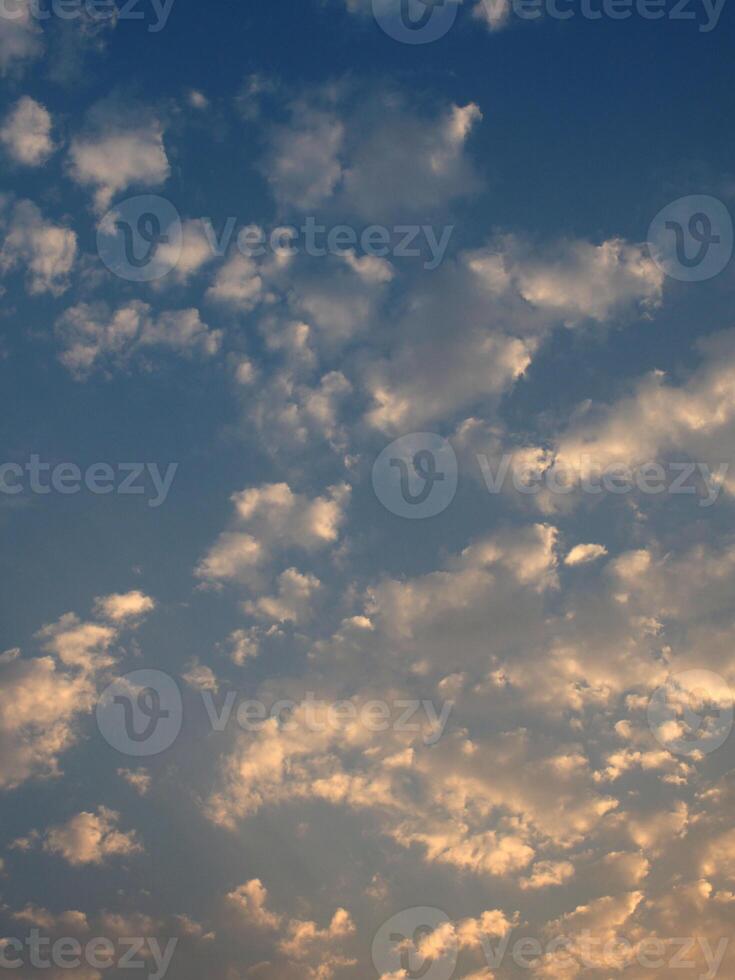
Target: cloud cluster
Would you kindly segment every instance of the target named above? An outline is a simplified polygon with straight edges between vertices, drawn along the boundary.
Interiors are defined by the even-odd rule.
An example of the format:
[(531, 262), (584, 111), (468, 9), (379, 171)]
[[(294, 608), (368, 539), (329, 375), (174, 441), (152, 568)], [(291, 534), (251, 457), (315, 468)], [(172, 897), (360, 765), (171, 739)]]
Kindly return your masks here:
[(106, 373), (126, 368), (135, 361), (145, 363), (148, 355), (168, 351), (189, 358), (198, 356), (206, 359), (216, 354), (221, 347), (222, 333), (218, 330), (210, 330), (201, 318), (198, 310), (192, 308), (155, 314), (150, 305), (139, 300), (134, 300), (113, 311), (103, 302), (93, 304), (81, 303), (66, 310), (55, 324), (55, 334), (60, 347), (59, 359), (76, 380), (83, 380), (96, 370)]
[(77, 254), (77, 236), (72, 229), (45, 219), (37, 206), (29, 200), (22, 200), (9, 207), (7, 200), (0, 199), (0, 233), (4, 234), (0, 255), (0, 273), (5, 274), (21, 267), (26, 269), (26, 288), (31, 296), (47, 293), (57, 296), (68, 290)]
[(153, 608), (153, 601), (138, 591), (126, 595), (114, 595), (97, 599), (97, 609), (103, 612), (104, 619), (83, 621), (71, 611), (38, 631), (37, 637), (44, 655), (28, 658), (15, 648), (4, 653), (0, 657), (0, 788), (12, 788), (32, 778), (59, 777), (61, 756), (77, 742), (81, 732), (81, 724), (94, 708), (98, 677), (116, 661), (113, 650), (122, 629), (137, 623), (109, 616), (108, 611), (136, 607), (141, 615)]
[(9, 112), (0, 130), (0, 139), (11, 159), (20, 164), (33, 167), (42, 165), (54, 150), (54, 144), (51, 136), (52, 126), (51, 116), (46, 107), (27, 96), (23, 96)]

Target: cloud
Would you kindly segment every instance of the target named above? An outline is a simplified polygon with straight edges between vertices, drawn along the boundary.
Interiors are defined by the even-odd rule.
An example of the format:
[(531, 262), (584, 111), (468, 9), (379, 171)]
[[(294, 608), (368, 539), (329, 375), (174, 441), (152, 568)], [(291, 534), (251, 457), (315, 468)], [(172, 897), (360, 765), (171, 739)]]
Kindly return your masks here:
[(141, 796), (147, 795), (152, 785), (153, 780), (151, 774), (143, 770), (118, 769), (117, 774), (122, 778)]
[(40, 30), (33, 17), (30, 0), (17, 0), (12, 7), (13, 17), (0, 16), (0, 74), (7, 75), (20, 69), (24, 63), (38, 57), (43, 49)]
[(598, 544), (580, 544), (573, 547), (565, 557), (564, 563), (569, 566), (573, 566), (590, 563), (606, 555), (608, 550), (603, 546)]
[(34, 167), (43, 164), (54, 150), (54, 144), (51, 136), (52, 122), (50, 114), (44, 106), (27, 96), (22, 96), (8, 114), (0, 130), (0, 139), (8, 154), (15, 162), (28, 166)]
[(369, 224), (385, 220), (395, 221), (476, 193), (482, 184), (476, 170), (466, 155), (466, 143), (483, 114), (475, 103), (445, 105), (438, 111), (416, 112), (395, 91), (377, 91), (367, 101), (347, 83), (312, 90), (286, 106), (289, 121), (271, 128), (260, 168), (270, 184), (281, 212), (296, 210), (303, 213), (326, 208), (361, 218)]
[(245, 603), (245, 611), (254, 616), (281, 623), (285, 622), (302, 623), (311, 618), (313, 598), (321, 588), (321, 583), (314, 575), (300, 573), (296, 568), (290, 568), (279, 575), (277, 593), (273, 596), (261, 596), (256, 601)]
[(268, 893), (260, 879), (252, 879), (226, 895), (225, 901), (239, 924), (262, 933), (278, 933), (280, 938), (273, 937), (273, 952), (276, 956), (285, 958), (287, 966), (297, 965), (304, 975), (315, 980), (329, 980), (337, 970), (356, 965), (356, 960), (346, 957), (338, 951), (341, 944), (356, 932), (355, 925), (348, 911), (339, 907), (334, 913), (327, 927), (321, 928), (313, 921), (290, 917), (267, 909)]
[(77, 253), (77, 236), (73, 230), (45, 220), (37, 206), (31, 201), (23, 200), (14, 205), (8, 220), (5, 237), (0, 254), (0, 273), (7, 273), (20, 265), (26, 268), (26, 289), (32, 296), (47, 293), (57, 296), (69, 289), (69, 277), (73, 269)]
[[(171, 280), (181, 283), (186, 283), (201, 271), (203, 267), (217, 257), (203, 219), (189, 219), (182, 222), (180, 249), (171, 243), (159, 243), (153, 260), (164, 269), (172, 268)], [(162, 281), (164, 285), (168, 284), (169, 278)]]
[(77, 667), (89, 672), (110, 666), (114, 663), (114, 659), (109, 653), (109, 648), (117, 637), (117, 630), (113, 627), (92, 622), (82, 622), (75, 613), (66, 613), (56, 623), (45, 626), (37, 634), (42, 641), (43, 649), (56, 655), (65, 666)]
[[(116, 661), (111, 651), (123, 627), (138, 626), (139, 618), (120, 617), (112, 626), (109, 622), (84, 621), (70, 611), (39, 630), (35, 636), (46, 656), (25, 659), (15, 647), (0, 656), (0, 787), (14, 787), (31, 778), (46, 778), (60, 776), (59, 757), (77, 742), (80, 734), (80, 722), (94, 709), (97, 677)], [(113, 600), (112, 607), (141, 593), (130, 593), (122, 596), (111, 596), (96, 603)], [(138, 600), (138, 609), (142, 614), (145, 604)]]
[[(662, 371), (654, 371), (637, 382), (632, 393), (607, 406), (588, 406), (566, 430), (559, 433), (555, 440), (555, 465), (572, 473), (588, 474), (599, 468), (616, 464), (631, 468), (663, 458), (677, 452), (709, 465), (716, 472), (723, 462), (732, 458), (731, 447), (735, 447), (735, 404), (731, 392), (735, 371), (735, 332), (727, 331), (710, 338), (700, 345), (702, 357), (699, 367), (681, 384), (672, 384)], [(732, 493), (733, 477), (726, 475), (722, 479), (723, 486)]]
[(155, 602), (151, 597), (147, 596), (138, 589), (127, 593), (112, 594), (95, 599), (95, 613), (101, 617), (117, 623), (121, 623), (130, 620), (136, 620), (150, 612), (155, 608)]
[(79, 736), (79, 721), (93, 709), (95, 698), (93, 679), (85, 673), (66, 668), (50, 656), (32, 659), (3, 656), (0, 661), (0, 785), (5, 789), (13, 788), (32, 778), (58, 777), (60, 756), (76, 742)]
[(206, 359), (218, 353), (222, 340), (222, 331), (208, 329), (196, 309), (162, 312), (156, 316), (149, 305), (139, 300), (134, 300), (112, 312), (104, 302), (92, 304), (81, 303), (67, 310), (55, 323), (55, 334), (61, 348), (59, 359), (76, 380), (83, 380), (96, 370), (109, 374), (115, 370), (123, 370), (136, 360), (145, 363), (148, 352), (167, 351), (190, 358), (196, 355)]
[(219, 684), (216, 676), (211, 668), (195, 661), (182, 676), (184, 681), (193, 689), (199, 691), (209, 691), (216, 694), (219, 688)]
[(241, 917), (248, 923), (258, 929), (276, 930), (280, 927), (282, 916), (268, 910), (266, 906), (268, 898), (267, 891), (259, 879), (252, 879), (226, 895), (226, 900), (237, 913)]
[(340, 198), (341, 207), (355, 212), (368, 222), (426, 212), (477, 192), (481, 186), (480, 179), (466, 152), (466, 146), (473, 130), (482, 119), (482, 112), (477, 104), (451, 105), (432, 117), (410, 112), (401, 100), (391, 95), (377, 99), (363, 132), (357, 135), (355, 147), (345, 167), (343, 192)]
[(558, 315), (569, 325), (586, 318), (602, 322), (627, 308), (640, 306), (644, 312), (660, 305), (664, 280), (663, 272), (650, 257), (644, 245), (628, 243), (616, 237), (598, 244), (582, 241), (563, 241), (556, 244), (552, 252), (535, 254), (517, 238), (506, 236), (500, 240), (499, 252), (479, 251), (469, 258), (470, 268), (494, 290), (501, 286), (512, 289), (533, 308)]
[(106, 210), (116, 195), (129, 187), (154, 188), (164, 183), (171, 174), (163, 139), (163, 124), (155, 117), (141, 120), (127, 114), (119, 117), (102, 105), (93, 115), (93, 123), (89, 133), (72, 138), (68, 158), (69, 175), (76, 183), (93, 188), (95, 209), (99, 212)]
[(582, 241), (560, 243), (547, 254), (512, 236), (504, 236), (482, 249), (463, 252), (455, 259), (446, 258), (429, 280), (407, 284), (408, 297), (395, 323), (388, 355), (370, 357), (362, 370), (365, 388), (372, 401), (365, 418), (371, 426), (387, 432), (410, 432), (430, 423), (451, 423), (460, 411), (480, 405), (484, 414), (497, 408), (499, 400), (524, 375), (544, 341), (554, 329), (646, 314), (660, 302), (663, 276), (642, 247), (613, 239), (598, 245)]
[[(342, 484), (328, 488), (324, 496), (312, 498), (293, 492), (286, 483), (278, 483), (249, 488), (231, 496), (235, 511), (233, 530), (223, 532), (197, 568), (196, 573), (201, 579), (211, 582), (236, 581), (252, 585), (259, 583), (265, 570), (275, 554), (284, 549), (294, 547), (309, 553), (336, 544), (350, 495), (349, 486)], [(296, 586), (296, 578), (289, 582), (287, 577), (283, 584), (287, 591)]]
[(301, 102), (291, 107), (291, 123), (272, 128), (269, 138), (269, 149), (262, 163), (262, 171), (273, 189), (277, 201), (281, 207), (297, 206), (301, 211), (308, 211), (320, 205), (333, 194), (342, 177), (342, 167), (339, 157), (345, 134), (345, 127), (333, 113), (308, 106)]
[(207, 298), (211, 301), (230, 306), (243, 312), (248, 312), (258, 305), (262, 297), (263, 283), (258, 266), (251, 258), (236, 253), (218, 270), (212, 286), (207, 290)]
[(94, 813), (82, 812), (72, 817), (65, 824), (49, 828), (45, 835), (43, 849), (49, 853), (59, 855), (72, 866), (91, 865), (103, 865), (112, 857), (125, 857), (142, 853), (143, 849), (134, 832), (123, 832), (118, 830), (119, 814), (102, 806)]

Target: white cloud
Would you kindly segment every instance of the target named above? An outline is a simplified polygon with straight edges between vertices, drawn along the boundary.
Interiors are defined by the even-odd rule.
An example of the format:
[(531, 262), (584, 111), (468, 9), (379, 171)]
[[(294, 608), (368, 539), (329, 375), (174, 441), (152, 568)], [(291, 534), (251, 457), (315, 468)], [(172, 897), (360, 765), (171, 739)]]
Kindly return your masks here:
[(262, 299), (263, 282), (259, 268), (252, 259), (236, 252), (217, 272), (213, 283), (207, 292), (207, 298), (212, 301), (227, 305), (244, 312), (254, 309)]
[(15, 205), (10, 215), (5, 237), (0, 254), (0, 272), (5, 273), (21, 265), (26, 268), (26, 288), (31, 295), (47, 293), (57, 296), (63, 293), (69, 286), (69, 276), (73, 269), (77, 253), (77, 236), (73, 230), (45, 220), (37, 206), (32, 201), (22, 200)]
[(13, 13), (12, 17), (0, 16), (0, 74), (5, 75), (20, 68), (25, 61), (29, 61), (39, 56), (43, 48), (40, 29), (33, 17), (30, 0), (18, 0), (8, 9)]
[(226, 900), (247, 923), (252, 925), (256, 928), (272, 930), (278, 929), (282, 920), (281, 916), (267, 909), (268, 892), (259, 879), (252, 879), (226, 895)]
[[(238, 923), (259, 933), (278, 933), (281, 937), (273, 936), (273, 955), (284, 958), (287, 966), (297, 966), (298, 974), (316, 980), (329, 980), (338, 969), (355, 966), (357, 961), (346, 957), (338, 951), (341, 944), (355, 933), (356, 929), (351, 916), (344, 908), (339, 908), (334, 912), (328, 926), (321, 928), (313, 921), (290, 917), (268, 910), (268, 893), (260, 879), (252, 879), (226, 895), (225, 901)], [(279, 971), (278, 976), (285, 975)]]
[(182, 676), (184, 681), (192, 688), (199, 691), (208, 691), (216, 693), (218, 691), (219, 685), (217, 678), (213, 670), (208, 666), (195, 661)]
[(189, 91), (187, 98), (189, 105), (194, 108), (203, 110), (209, 108), (209, 101), (203, 93), (197, 90), (193, 89)]
[(117, 637), (117, 630), (112, 626), (91, 622), (83, 622), (73, 613), (66, 613), (56, 623), (45, 626), (37, 634), (42, 641), (44, 649), (54, 654), (67, 666), (80, 668), (88, 672), (110, 666), (115, 660), (109, 653), (109, 648)]
[(43, 849), (49, 853), (59, 855), (71, 865), (76, 866), (88, 864), (99, 865), (105, 864), (111, 857), (124, 857), (142, 853), (143, 849), (134, 832), (123, 832), (118, 829), (119, 814), (102, 806), (95, 813), (82, 812), (72, 817), (67, 823), (49, 828), (45, 835)]
[[(204, 225), (203, 219), (190, 219), (182, 222), (182, 233), (180, 250), (170, 243), (160, 243), (153, 260), (163, 268), (173, 267), (171, 278), (180, 283), (186, 283), (207, 264), (217, 257)], [(169, 281), (165, 278), (164, 284)]]
[(33, 659), (17, 657), (0, 660), (0, 787), (12, 788), (33, 777), (40, 778), (59, 775), (59, 757), (78, 740), (78, 721), (93, 708), (95, 697), (94, 681), (86, 673), (66, 669), (50, 656)]
[(146, 188), (158, 187), (169, 178), (170, 168), (163, 140), (163, 126), (158, 119), (153, 118), (143, 122), (127, 121), (117, 123), (115, 118), (107, 119), (98, 112), (99, 125), (89, 134), (74, 137), (69, 150), (69, 174), (79, 185), (93, 187), (95, 208), (100, 213), (109, 207), (115, 195), (131, 186)]
[(477, 0), (472, 10), (473, 17), (483, 20), (490, 31), (497, 31), (501, 30), (509, 24), (512, 10), (510, 0)]
[(95, 613), (103, 618), (119, 623), (129, 620), (136, 620), (155, 609), (155, 601), (137, 589), (127, 593), (113, 594), (97, 598), (95, 602)]
[(139, 795), (144, 796), (149, 792), (153, 782), (151, 774), (143, 770), (118, 769), (117, 774), (127, 782)]
[(279, 483), (250, 488), (235, 494), (231, 498), (235, 508), (235, 529), (223, 533), (197, 568), (197, 575), (202, 579), (214, 582), (233, 580), (254, 584), (260, 581), (264, 568), (276, 552), (289, 547), (296, 547), (308, 552), (336, 544), (343, 523), (350, 494), (349, 487), (343, 484), (328, 488), (324, 496), (312, 498), (293, 492), (287, 484)]
[(592, 321), (609, 322), (649, 311), (659, 303), (663, 276), (641, 247), (614, 239), (598, 245), (582, 241), (562, 242), (547, 256), (510, 235), (485, 248), (462, 253), (456, 259), (446, 258), (429, 280), (410, 286), (404, 313), (393, 326), (394, 338), (387, 355), (372, 357), (363, 369), (365, 387), (373, 402), (365, 417), (372, 426), (388, 432), (414, 431), (431, 422), (451, 422), (458, 412), (478, 404), (489, 412), (527, 370), (542, 342), (553, 329)]
[(368, 100), (346, 83), (316, 89), (287, 106), (288, 122), (272, 127), (261, 166), (282, 211), (309, 212), (316, 208), (337, 208), (341, 214), (354, 214), (369, 223), (420, 214), (475, 192), (482, 184), (466, 153), (466, 144), (475, 125), (483, 118), (477, 104), (447, 105), (434, 114), (418, 113), (393, 91), (378, 91)]
[(44, 163), (54, 150), (54, 145), (51, 137), (52, 123), (51, 117), (46, 107), (27, 96), (23, 96), (9, 112), (0, 131), (0, 139), (9, 155), (15, 162), (28, 166), (34, 167)]
[(353, 148), (344, 166), (343, 188), (339, 198), (341, 209), (355, 213), (368, 222), (396, 220), (396, 216), (422, 215), (430, 209), (446, 206), (453, 200), (473, 195), (482, 185), (478, 174), (466, 151), (467, 143), (474, 128), (482, 119), (482, 113), (476, 104), (451, 105), (430, 118), (411, 110), (394, 93), (377, 97), (369, 110), (356, 111), (350, 119), (355, 130), (350, 134)]
[(148, 351), (165, 350), (187, 357), (198, 355), (204, 358), (212, 357), (220, 350), (223, 332), (209, 329), (196, 309), (162, 312), (156, 318), (148, 304), (135, 300), (112, 312), (105, 303), (90, 304), (82, 303), (67, 310), (56, 322), (55, 333), (61, 347), (59, 360), (77, 380), (82, 380), (97, 369), (107, 373), (125, 368), (135, 359), (144, 359)]
[(270, 134), (269, 149), (262, 165), (263, 172), (273, 189), (276, 199), (281, 207), (296, 207), (302, 211), (307, 211), (320, 205), (333, 194), (342, 177), (340, 157), (345, 131), (343, 123), (332, 113), (299, 102), (291, 107), (291, 122), (286, 125), (274, 127)]
[(245, 610), (249, 613), (258, 617), (278, 622), (303, 623), (311, 617), (313, 596), (321, 589), (321, 582), (313, 574), (303, 574), (294, 568), (290, 568), (279, 575), (277, 593), (273, 596), (261, 596), (256, 601), (246, 603)]
[(572, 548), (566, 556), (564, 560), (565, 564), (571, 566), (590, 563), (606, 555), (608, 550), (603, 546), (598, 544), (579, 544)]

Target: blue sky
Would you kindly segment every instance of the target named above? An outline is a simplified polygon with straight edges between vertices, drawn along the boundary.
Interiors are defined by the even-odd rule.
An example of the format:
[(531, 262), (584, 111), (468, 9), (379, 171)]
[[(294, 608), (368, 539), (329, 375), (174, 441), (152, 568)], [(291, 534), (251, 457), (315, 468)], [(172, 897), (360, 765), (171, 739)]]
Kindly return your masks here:
[[(0, 933), (17, 977), (123, 978), (126, 941), (139, 942), (138, 974), (216, 980), (578, 978), (728, 976), (735, 883), (732, 758), (735, 391), (732, 5), (661, 3), (662, 19), (586, 17), (579, 2), (526, 22), (509, 4), (460, 3), (452, 27), (431, 43), (402, 43), (381, 27), (395, 0), (309, 0), (255, 4), (174, 2), (163, 19), (149, 0), (96, 24), (80, 3), (65, 21), (56, 5), (7, 0), (0, 11), (0, 381), (4, 395), (0, 465)], [(31, 963), (31, 931), (79, 946), (78, 965)], [(307, 223), (343, 237), (320, 255), (308, 244)], [(539, 946), (525, 967), (513, 951), (523, 938)], [(677, 968), (675, 940), (686, 935), (691, 966)], [(104, 963), (88, 955), (93, 937), (110, 944)]]

